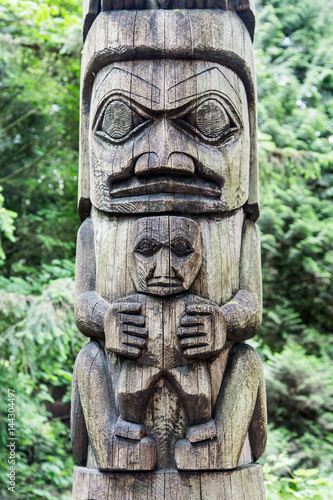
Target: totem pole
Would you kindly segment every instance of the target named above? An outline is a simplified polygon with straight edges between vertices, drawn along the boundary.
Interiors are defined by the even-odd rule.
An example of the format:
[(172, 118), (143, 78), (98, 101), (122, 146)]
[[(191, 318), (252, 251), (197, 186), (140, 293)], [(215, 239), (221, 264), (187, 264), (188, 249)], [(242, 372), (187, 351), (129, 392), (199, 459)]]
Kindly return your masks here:
[(74, 369), (72, 407), (72, 441), (75, 457), (82, 466), (75, 468), (73, 494), (74, 500), (143, 499), (204, 499), (261, 500), (265, 498), (261, 466), (254, 463), (264, 451), (266, 439), (265, 390), (261, 360), (255, 350), (243, 341), (252, 338), (260, 327), (262, 310), (260, 244), (255, 222), (259, 214), (255, 74), (253, 56), (254, 7), (249, 0), (84, 0), (84, 45), (82, 62), (79, 209), (82, 225), (78, 233), (75, 307), (78, 330), (91, 339), (79, 353)]

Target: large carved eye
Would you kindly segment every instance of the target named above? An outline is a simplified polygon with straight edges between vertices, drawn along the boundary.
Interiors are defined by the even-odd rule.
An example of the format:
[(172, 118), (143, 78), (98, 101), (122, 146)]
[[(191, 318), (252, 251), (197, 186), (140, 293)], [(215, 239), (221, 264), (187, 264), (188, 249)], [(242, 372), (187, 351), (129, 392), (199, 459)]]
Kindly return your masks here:
[(121, 142), (127, 139), (132, 133), (138, 129), (140, 125), (144, 124), (147, 120), (135, 111), (126, 103), (118, 99), (115, 99), (108, 103), (101, 115), (95, 132), (98, 135), (114, 142)]
[(205, 140), (211, 143), (225, 143), (230, 141), (241, 128), (241, 122), (235, 112), (228, 112), (221, 102), (216, 99), (210, 98), (200, 104), (188, 114), (182, 118), (182, 122), (186, 124), (191, 130), (204, 140)]
[(174, 252), (180, 256), (185, 256), (193, 252), (194, 252), (194, 250), (190, 243), (185, 239), (183, 238), (178, 238), (172, 243), (171, 247)]
[(156, 243), (156, 242), (149, 238), (144, 238), (137, 244), (134, 251), (140, 253), (144, 255), (153, 255), (160, 247), (160, 245)]

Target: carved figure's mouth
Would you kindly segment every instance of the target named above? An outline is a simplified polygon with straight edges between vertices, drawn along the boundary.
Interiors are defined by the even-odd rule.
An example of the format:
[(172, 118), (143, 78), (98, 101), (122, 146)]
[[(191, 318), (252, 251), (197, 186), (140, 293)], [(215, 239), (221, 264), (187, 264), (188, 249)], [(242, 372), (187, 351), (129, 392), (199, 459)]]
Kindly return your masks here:
[(183, 280), (179, 278), (171, 278), (165, 279), (157, 278), (147, 279), (147, 286), (152, 287), (178, 287), (183, 285)]
[(110, 194), (112, 198), (122, 198), (133, 197), (156, 194), (179, 194), (199, 196), (214, 198), (220, 198), (221, 194), (221, 187), (214, 181), (204, 179), (195, 175), (190, 177), (167, 175), (153, 175), (148, 177), (131, 177), (130, 179), (113, 184), (110, 190)]

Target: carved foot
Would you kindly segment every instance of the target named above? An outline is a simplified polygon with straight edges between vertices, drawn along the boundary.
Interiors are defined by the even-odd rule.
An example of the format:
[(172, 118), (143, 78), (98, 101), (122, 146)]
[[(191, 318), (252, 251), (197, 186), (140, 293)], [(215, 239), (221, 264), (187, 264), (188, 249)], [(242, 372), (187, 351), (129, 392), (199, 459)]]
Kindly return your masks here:
[(187, 439), (179, 440), (175, 446), (175, 458), (177, 469), (186, 471), (195, 470), (229, 470), (241, 465), (249, 464), (253, 461), (250, 446), (247, 437), (242, 451), (240, 455), (235, 453), (232, 448), (223, 447), (218, 436), (213, 438), (198, 442), (192, 443)]
[(138, 424), (131, 422), (125, 420), (119, 417), (116, 423), (114, 432), (116, 436), (134, 440), (139, 440), (143, 438), (145, 434), (145, 426), (142, 424)]
[(154, 470), (156, 464), (157, 454), (157, 447), (154, 439), (146, 436), (140, 440), (136, 440), (114, 437), (111, 442), (107, 443), (106, 448), (106, 453), (102, 456), (98, 457), (97, 462), (99, 470), (104, 471), (120, 471), (124, 470), (131, 471), (143, 471)]
[(217, 432), (215, 420), (211, 419), (210, 421), (205, 423), (187, 427), (187, 439), (192, 443), (203, 441), (216, 437)]
[(216, 438), (208, 439), (207, 440), (192, 444), (188, 439), (184, 439), (177, 442), (175, 446), (175, 457), (176, 465), (178, 470), (211, 470), (222, 469), (218, 443)]

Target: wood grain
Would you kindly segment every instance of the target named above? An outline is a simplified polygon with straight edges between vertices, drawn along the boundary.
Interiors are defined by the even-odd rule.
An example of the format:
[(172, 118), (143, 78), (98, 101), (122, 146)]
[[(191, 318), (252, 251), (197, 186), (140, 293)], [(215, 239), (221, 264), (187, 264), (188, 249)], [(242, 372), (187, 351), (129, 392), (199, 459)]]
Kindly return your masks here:
[(142, 473), (120, 473), (105, 474), (92, 469), (77, 467), (74, 470), (73, 500), (89, 500), (93, 499), (106, 500), (113, 498), (120, 500), (159, 500), (163, 498), (170, 500), (265, 500), (265, 494), (263, 486), (263, 475), (261, 465), (255, 464), (228, 472), (206, 472), (196, 473), (178, 472), (174, 470)]
[[(147, 465), (139, 460), (135, 468), (159, 467), (166, 462), (183, 470), (230, 469), (259, 457), (264, 449), (266, 437), (266, 413), (264, 397), (264, 384), (260, 359), (248, 346), (234, 343), (253, 336), (260, 325), (261, 315), (260, 256), (258, 235), (253, 221), (241, 218), (241, 211), (233, 218), (221, 219), (222, 224), (227, 224), (220, 235), (226, 235), (230, 222), (233, 229), (229, 238), (222, 237), (224, 251), (216, 245), (215, 234), (220, 220), (170, 216), (146, 217), (120, 221), (105, 216), (86, 220), (80, 230), (77, 261), (89, 264), (83, 274), (78, 271), (76, 309), (78, 326), (84, 334), (102, 339), (86, 346), (78, 357), (75, 370), (74, 401), (78, 401), (73, 419), (82, 427), (82, 412), (85, 419), (91, 449), (99, 468), (105, 470), (126, 470), (122, 462), (115, 461), (113, 450), (126, 445), (124, 439), (141, 441), (148, 435), (154, 440), (144, 444), (151, 448), (151, 462)], [(221, 275), (214, 288), (202, 287), (208, 279), (210, 269), (219, 268), (221, 256), (226, 268), (221, 267)], [(120, 254), (121, 263), (115, 258), (109, 259), (107, 253), (114, 240), (128, 249)], [(88, 453), (83, 451), (87, 439), (76, 445), (79, 433), (73, 426), (73, 438), (81, 464)], [(111, 294), (99, 288), (96, 274), (103, 277), (102, 285), (113, 283), (117, 286)], [(130, 454), (139, 446), (128, 441)], [(109, 224), (115, 227), (117, 237), (108, 231)], [(202, 296), (189, 293), (197, 287)], [(163, 419), (167, 424), (163, 431), (159, 428)], [(161, 406), (161, 398), (170, 401)], [(244, 446), (249, 432), (249, 446)], [(222, 284), (227, 287), (221, 297)]]
[[(103, 12), (97, 16), (89, 33), (83, 50), (81, 91), (81, 133), (79, 189), (79, 208), (82, 218), (86, 216), (88, 199), (100, 209), (110, 213), (183, 212), (223, 213), (246, 204), (249, 214), (254, 219), (258, 217), (258, 188), (254, 61), (250, 37), (238, 15), (232, 11), (188, 10), (182, 12), (175, 10), (148, 10), (144, 11), (121, 11)], [(158, 197), (150, 196), (150, 206), (142, 199), (135, 200), (135, 204), (109, 197), (109, 183), (113, 178), (112, 168), (125, 168), (127, 173), (132, 168), (131, 155), (137, 157), (139, 171), (145, 171), (147, 163), (147, 155), (153, 153), (158, 156), (162, 168), (166, 168), (162, 151), (154, 151), (153, 136), (142, 127), (142, 141), (127, 142), (121, 150), (121, 156), (113, 159), (112, 147), (103, 152), (88, 138), (91, 133), (91, 108), (92, 96), (99, 103), (97, 87), (111, 68), (105, 69), (112, 64), (114, 69), (110, 79), (137, 101), (139, 93), (142, 99), (146, 96), (150, 100), (142, 101), (145, 108), (150, 101), (153, 108), (157, 106), (156, 100), (159, 93), (161, 99), (160, 106), (168, 102), (172, 92), (184, 95), (190, 91), (193, 84), (200, 86), (207, 84), (230, 97), (235, 105), (235, 100), (230, 89), (234, 88), (243, 102), (238, 111), (241, 115), (246, 109), (247, 116), (242, 117), (244, 140), (252, 145), (248, 152), (249, 158), (242, 157), (247, 148), (243, 147), (229, 159), (238, 158), (240, 164), (231, 166), (225, 173), (224, 188), (219, 204), (211, 198), (193, 201), (177, 196)], [(197, 148), (195, 142), (185, 141), (189, 151), (184, 151), (184, 136), (180, 136), (165, 120), (161, 129), (155, 126), (157, 138), (164, 138), (158, 142), (165, 148), (172, 144), (174, 153), (189, 154), (197, 163), (198, 167), (208, 161), (211, 155), (214, 166), (225, 164), (215, 156), (218, 151), (212, 147), (207, 149), (211, 154), (203, 157), (205, 148)], [(223, 67), (220, 72), (216, 70), (207, 73), (204, 78), (186, 80), (186, 73), (193, 75), (202, 71), (199, 64), (213, 69)], [(170, 78), (169, 89), (159, 89), (165, 80), (163, 72)], [(90, 163), (93, 157), (95, 165), (90, 172)], [(163, 63), (164, 59), (171, 59), (170, 63)], [(238, 168), (246, 169), (238, 175)], [(234, 182), (230, 182), (228, 176), (234, 177)], [(152, 168), (154, 161), (152, 155), (150, 163)], [(228, 80), (231, 85), (227, 91)], [(95, 153), (89, 150), (95, 147)], [(170, 160), (168, 168), (173, 165)]]
[(256, 335), (261, 323), (262, 305), (260, 243), (255, 221), (259, 214), (255, 80), (253, 52), (254, 5), (251, 0), (84, 0), (84, 45), (82, 61), (79, 197), (79, 212), (82, 222), (77, 241), (75, 315), (79, 332), (91, 339), (79, 353), (74, 367), (72, 405), (72, 441), (75, 458), (84, 468), (75, 468), (73, 496), (75, 500), (110, 499), (206, 499), (258, 500), (265, 499), (261, 466), (253, 464), (265, 450), (267, 427), (264, 377), (260, 357), (245, 341)]
[(85, 39), (92, 24), (100, 11), (125, 10), (158, 9), (213, 9), (230, 10), (238, 13), (238, 14), (243, 21), (252, 39), (253, 39), (255, 24), (255, 4), (254, 0), (83, 0), (83, 18), (84, 22), (83, 39)]

